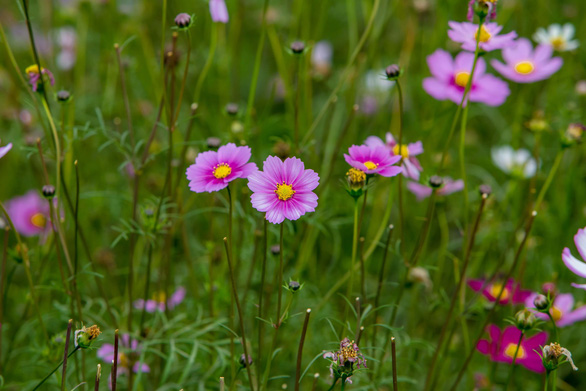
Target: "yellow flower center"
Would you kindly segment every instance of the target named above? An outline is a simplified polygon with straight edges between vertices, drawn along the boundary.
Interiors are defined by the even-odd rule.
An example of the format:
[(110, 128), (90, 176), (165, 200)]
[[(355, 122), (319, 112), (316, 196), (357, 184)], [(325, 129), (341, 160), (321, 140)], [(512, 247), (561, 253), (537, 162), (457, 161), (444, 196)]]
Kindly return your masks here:
[(344, 361), (346, 361), (349, 359), (356, 358), (357, 356), (356, 352), (353, 346), (354, 346), (354, 341), (352, 341), (350, 345), (343, 348), (342, 349), (341, 351)]
[(455, 76), (455, 84), (459, 86), (465, 88), (469, 81), (470, 77), (470, 73), (462, 71), (463, 72), (458, 72)]
[(125, 368), (130, 368), (130, 361), (127, 355), (121, 352), (119, 353), (118, 364), (119, 366)]
[(404, 145), (399, 146), (399, 144), (398, 144), (393, 147), (393, 154), (397, 156), (399, 155), (402, 156), (403, 159), (405, 159), (409, 158), (409, 153), (408, 146), (403, 144)]
[(280, 200), (285, 201), (291, 198), (296, 192), (297, 191), (293, 190), (291, 185), (286, 184), (283, 182), (282, 184), (278, 184), (276, 189), (275, 192)]
[(366, 174), (362, 171), (358, 169), (352, 168), (347, 172), (348, 179), (349, 177), (350, 182), (355, 183), (359, 183), (364, 182), (366, 178)]
[(46, 219), (44, 215), (40, 213), (35, 213), (31, 218), (31, 223), (35, 226), (39, 228), (44, 228), (46, 225)]
[[(504, 354), (512, 359), (515, 357), (515, 352), (517, 352), (517, 357), (515, 358), (520, 359), (525, 357), (526, 353), (523, 347), (513, 343), (509, 343), (511, 344), (508, 344), (504, 352)], [(517, 346), (518, 348), (518, 353), (517, 350)]]
[(29, 74), (31, 73), (36, 74), (40, 74), (38, 65), (35, 64), (30, 66), (25, 69), (25, 73)]
[(566, 44), (566, 42), (564, 38), (558, 36), (551, 39), (550, 42), (554, 49), (557, 50), (562, 50), (565, 48)]
[(475, 34), (475, 39), (480, 41), (481, 42), (487, 42), (491, 39), (491, 35), (488, 31), (484, 25), (482, 25), (480, 29), (480, 37), (478, 37), (478, 35), (479, 31), (477, 29), (477, 32)]
[(525, 75), (532, 73), (534, 70), (534, 65), (532, 62), (528, 61), (522, 61), (518, 63), (517, 63), (514, 68), (516, 72), (520, 74)]
[(505, 287), (504, 289), (502, 284), (492, 284), (489, 290), (490, 295), (495, 299), (496, 299), (501, 291), (502, 288), (503, 290), (503, 291), (501, 295), (501, 301), (505, 301), (508, 300), (510, 293), (509, 294), (509, 289)]
[(153, 295), (153, 300), (159, 303), (166, 303), (166, 297), (165, 293), (161, 291), (162, 292), (158, 292)]
[(371, 161), (368, 161), (363, 164), (367, 167), (368, 170), (373, 170), (377, 168), (378, 166), (379, 165)]
[(217, 165), (214, 169), (213, 174), (217, 179), (221, 179), (225, 178), (230, 175), (232, 171), (230, 166), (226, 163), (222, 163)]
[(562, 311), (558, 308), (554, 306), (553, 306), (550, 311), (552, 317), (556, 323), (561, 319), (563, 315)]

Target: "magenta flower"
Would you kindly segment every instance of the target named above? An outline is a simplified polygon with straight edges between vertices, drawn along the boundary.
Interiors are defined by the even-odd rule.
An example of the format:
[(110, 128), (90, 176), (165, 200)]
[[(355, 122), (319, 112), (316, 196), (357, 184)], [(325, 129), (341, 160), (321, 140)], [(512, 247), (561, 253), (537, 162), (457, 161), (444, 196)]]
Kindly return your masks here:
[(525, 38), (521, 38), (516, 41), (514, 46), (503, 48), (502, 55), (506, 65), (496, 60), (491, 60), (491, 65), (503, 76), (512, 81), (519, 83), (530, 83), (546, 79), (559, 70), (563, 64), (563, 60), (558, 57), (552, 57), (553, 47), (549, 45), (538, 45), (534, 51), (530, 41)]
[(258, 170), (256, 163), (248, 163), (251, 156), (251, 150), (248, 146), (238, 147), (232, 143), (219, 147), (218, 151), (208, 151), (200, 153), (195, 160), (195, 164), (188, 167), (186, 173), (190, 189), (196, 193), (218, 191), (227, 187), (232, 180), (239, 178), (246, 178), (252, 173)]
[[(444, 196), (460, 191), (464, 188), (464, 183), (462, 179), (454, 180), (446, 176), (443, 180), (443, 186), (437, 190), (437, 195)], [(415, 182), (408, 182), (407, 185), (408, 190), (412, 192), (416, 197), (417, 201), (421, 201), (430, 196), (433, 191), (431, 187)]]
[(229, 19), (229, 16), (226, 4), (225, 5), (225, 0), (209, 0), (209, 8), (212, 20), (215, 22), (228, 23)]
[[(517, 36), (515, 31), (502, 35), (498, 35), (503, 27), (495, 23), (485, 23), (480, 27), (479, 50), (486, 52), (502, 49), (514, 45), (514, 41)], [(462, 43), (461, 49), (473, 52), (476, 50), (476, 43), (478, 31), (477, 24), (465, 22), (460, 23), (452, 21), (447, 22), (451, 28), (448, 32), (449, 38), (455, 42)]]
[[(118, 361), (118, 369), (117, 374), (128, 374), (131, 369), (135, 373), (150, 373), (150, 367), (144, 363), (140, 363), (140, 357), (142, 349), (138, 341), (130, 338), (129, 334), (123, 334), (120, 338), (119, 342)], [(105, 362), (111, 364), (114, 359), (114, 345), (106, 343), (99, 348), (96, 355)]]
[(6, 202), (6, 209), (9, 216), (13, 223), (15, 228), (21, 235), (30, 237), (47, 233), (51, 229), (50, 218), (50, 207), (48, 201), (43, 199), (36, 191), (32, 190), (22, 196), (14, 198)]
[(470, 0), (468, 5), (467, 18), (472, 23), (474, 18), (475, 13), (474, 8), (476, 3), (487, 8), (487, 12), (486, 21), (493, 20), (496, 18), (496, 10), (497, 0)]
[(12, 143), (8, 143), (6, 146), (2, 147), (0, 147), (0, 158), (1, 158), (7, 154), (12, 148)]
[[(566, 266), (571, 271), (575, 274), (583, 278), (586, 278), (586, 263), (578, 260), (571, 254), (570, 249), (566, 247), (563, 250), (562, 255), (562, 259)], [(583, 229), (579, 229), (574, 237), (574, 241), (580, 255), (582, 259), (586, 259), (586, 227)], [(586, 284), (578, 284), (572, 283), (572, 286), (577, 288), (586, 290)]]
[[(586, 305), (579, 307), (574, 310), (574, 299), (573, 295), (568, 293), (569, 294), (560, 294), (556, 296), (550, 309), (550, 313), (555, 322), (557, 327), (564, 327), (586, 319)], [(536, 316), (546, 321), (550, 320), (547, 314), (533, 310), (534, 306), (534, 301), (538, 294), (534, 293), (526, 299), (525, 306), (533, 311)]]
[(515, 363), (523, 366), (529, 370), (534, 372), (541, 373), (546, 370), (543, 366), (541, 357), (538, 352), (541, 352), (541, 346), (545, 345), (548, 335), (546, 332), (540, 332), (531, 337), (524, 336), (519, 347), (519, 340), (521, 336), (521, 331), (514, 326), (508, 326), (502, 331), (495, 325), (489, 325), (486, 330), (489, 335), (489, 340), (480, 340), (477, 345), (477, 350), (482, 354), (490, 356), (491, 360), (497, 362), (512, 363), (516, 351), (517, 353)]
[(422, 154), (424, 152), (421, 140), (416, 142), (417, 143), (403, 144), (400, 149), (398, 143), (394, 138), (390, 132), (386, 132), (386, 142), (375, 136), (371, 136), (366, 139), (365, 145), (372, 147), (385, 146), (392, 156), (401, 156), (402, 158), (401, 165), (404, 167), (402, 172), (404, 176), (419, 181), (420, 173), (423, 169), (417, 158), (415, 156)]
[[(503, 305), (512, 304), (514, 305), (519, 304), (523, 304), (532, 293), (531, 291), (521, 289), (519, 284), (512, 279), (509, 279), (505, 285), (500, 299), (499, 304)], [(487, 299), (491, 302), (495, 302), (503, 286), (502, 281), (490, 282), (483, 279), (469, 279), (468, 284), (471, 289), (477, 292), (481, 292), (484, 296)]]
[[(423, 88), (431, 96), (439, 100), (450, 100), (457, 104), (461, 102), (467, 84), (470, 78), (474, 57), (474, 53), (461, 52), (453, 60), (450, 54), (443, 50), (439, 49), (427, 57), (427, 61), (432, 77), (423, 79)], [(504, 103), (510, 92), (507, 83), (490, 74), (486, 74), (486, 64), (483, 58), (478, 58), (474, 76), (466, 101), (485, 103), (490, 106), (498, 106)]]
[(275, 156), (270, 156), (263, 162), (263, 171), (256, 171), (248, 177), (248, 186), (253, 193), (251, 197), (252, 206), (260, 212), (266, 212), (266, 219), (273, 224), (283, 223), (284, 219), (297, 220), (306, 213), (316, 211), (318, 196), (312, 191), (319, 185), (319, 175), (311, 169), (305, 169), (303, 162), (296, 157), (288, 158), (284, 161)]
[(402, 168), (394, 165), (401, 160), (401, 156), (392, 156), (388, 151), (386, 147), (382, 145), (375, 146), (361, 145), (354, 145), (349, 148), (349, 154), (344, 154), (345, 161), (354, 168), (362, 171), (370, 175), (378, 174), (382, 176), (389, 177), (395, 176), (402, 172)]
[(41, 67), (41, 71), (39, 73), (39, 67), (36, 65), (31, 65), (25, 69), (25, 72), (29, 78), (29, 82), (33, 88), (33, 91), (37, 91), (39, 84), (41, 85), (43, 84), (42, 75), (46, 75), (49, 79), (51, 86), (53, 86), (55, 82), (53, 74), (45, 68)]
[(178, 305), (184, 300), (186, 293), (185, 288), (179, 287), (168, 300), (163, 292), (156, 293), (151, 300), (146, 300), (146, 302), (142, 299), (138, 299), (133, 303), (135, 308), (141, 310), (146, 307), (146, 311), (153, 314), (156, 310), (163, 312), (166, 306), (171, 310)]

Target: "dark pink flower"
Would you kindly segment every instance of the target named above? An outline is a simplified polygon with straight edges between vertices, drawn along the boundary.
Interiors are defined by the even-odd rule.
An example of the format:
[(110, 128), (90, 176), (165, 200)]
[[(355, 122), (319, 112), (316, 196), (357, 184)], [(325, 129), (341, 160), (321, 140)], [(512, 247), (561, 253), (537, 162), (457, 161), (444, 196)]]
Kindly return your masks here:
[(344, 154), (344, 158), (349, 165), (368, 174), (378, 174), (382, 176), (389, 177), (395, 176), (402, 172), (402, 167), (394, 165), (401, 160), (401, 156), (392, 156), (384, 145), (373, 146), (363, 145), (354, 145), (349, 148), (349, 154)]
[(23, 236), (35, 236), (47, 233), (51, 230), (50, 217), (50, 207), (48, 201), (41, 197), (37, 191), (31, 190), (22, 196), (14, 198), (6, 202), (6, 208), (9, 216), (13, 223), (16, 230)]
[(549, 335), (545, 332), (541, 332), (531, 337), (524, 336), (519, 346), (519, 341), (522, 332), (514, 326), (508, 326), (502, 331), (495, 325), (489, 325), (486, 330), (489, 335), (489, 340), (480, 340), (477, 345), (477, 350), (483, 354), (490, 356), (491, 360), (497, 362), (512, 363), (518, 346), (519, 347), (515, 362), (534, 372), (541, 373), (546, 370), (543, 366), (541, 357), (538, 352), (541, 352), (541, 348), (546, 342)]
[(51, 86), (53, 86), (55, 82), (53, 75), (50, 71), (45, 68), (41, 67), (41, 71), (39, 73), (39, 67), (36, 65), (31, 65), (25, 69), (25, 72), (29, 78), (29, 82), (33, 88), (33, 91), (37, 91), (39, 84), (42, 85), (43, 81), (42, 79), (42, 75), (46, 75), (49, 79)]
[(492, 60), (491, 65), (503, 76), (512, 81), (519, 83), (530, 83), (547, 79), (559, 70), (563, 64), (563, 60), (559, 57), (552, 57), (553, 51), (553, 47), (549, 45), (538, 45), (534, 50), (530, 41), (524, 37), (516, 40), (515, 45), (502, 49), (502, 55), (506, 65), (497, 60)]
[[(464, 188), (464, 181), (460, 179), (454, 180), (448, 177), (443, 177), (443, 185), (437, 191), (437, 195), (444, 196), (460, 191)], [(412, 192), (416, 197), (417, 201), (421, 201), (431, 195), (433, 191), (431, 187), (415, 182), (408, 182), (407, 185), (408, 190)]]
[(219, 148), (218, 151), (208, 151), (200, 153), (196, 158), (195, 163), (187, 168), (186, 174), (188, 180), (190, 180), (189, 186), (191, 190), (198, 193), (218, 191), (226, 188), (231, 181), (238, 178), (246, 178), (258, 169), (255, 163), (248, 163), (251, 156), (251, 149), (247, 146), (237, 147), (234, 143), (229, 143)]
[[(574, 310), (574, 299), (573, 295), (568, 293), (569, 294), (560, 294), (556, 296), (550, 309), (550, 313), (555, 322), (557, 327), (564, 327), (572, 324), (576, 322), (586, 320), (586, 305), (579, 307)], [(550, 320), (547, 314), (533, 310), (534, 305), (533, 303), (538, 294), (534, 293), (526, 299), (525, 304), (526, 307), (532, 309), (536, 316), (546, 321)]]
[[(563, 250), (562, 255), (562, 259), (568, 269), (578, 276), (586, 279), (586, 263), (577, 259), (571, 254), (570, 249), (566, 247)], [(583, 229), (579, 229), (574, 237), (574, 241), (579, 253), (583, 260), (586, 260), (586, 227)], [(572, 287), (573, 286), (577, 288), (586, 290), (586, 284), (578, 284), (572, 283)]]
[(284, 161), (275, 156), (268, 156), (263, 165), (263, 171), (256, 171), (248, 177), (248, 187), (254, 192), (251, 196), (252, 206), (260, 212), (266, 212), (266, 219), (273, 224), (282, 223), (285, 219), (292, 220), (297, 220), (306, 213), (316, 211), (318, 196), (312, 191), (319, 185), (319, 175), (311, 169), (305, 169), (303, 162), (296, 157), (288, 158)]
[(164, 312), (166, 306), (171, 310), (178, 305), (184, 300), (186, 293), (185, 288), (179, 287), (172, 295), (170, 298), (166, 299), (165, 295), (162, 291), (154, 295), (153, 294), (153, 299), (144, 301), (143, 299), (139, 299), (134, 302), (134, 307), (141, 310), (146, 307), (146, 312), (152, 313), (158, 310), (159, 311)]
[(229, 19), (229, 16), (226, 4), (225, 5), (225, 0), (209, 0), (209, 8), (212, 20), (215, 22), (228, 23)]
[[(471, 72), (475, 54), (467, 52), (461, 52), (453, 60), (449, 52), (439, 49), (426, 58), (432, 77), (423, 79), (423, 88), (431, 96), (439, 100), (450, 100), (458, 105), (462, 100), (466, 86), (471, 76)], [(486, 64), (483, 58), (478, 58), (472, 82), (466, 101), (479, 102), (492, 106), (498, 106), (504, 103), (510, 92), (509, 88), (506, 82), (490, 74), (486, 74)]]
[(405, 177), (413, 179), (417, 181), (420, 177), (420, 173), (423, 169), (417, 158), (415, 156), (422, 154), (424, 152), (421, 140), (414, 143), (403, 144), (400, 149), (398, 143), (390, 132), (386, 132), (386, 141), (384, 142), (379, 137), (371, 136), (366, 139), (365, 144), (370, 147), (385, 146), (392, 156), (401, 156), (402, 158), (401, 164), (403, 168), (402, 172)]
[[(514, 41), (517, 36), (515, 31), (502, 35), (498, 35), (503, 27), (495, 23), (486, 23), (481, 26), (479, 41), (479, 50), (486, 52), (502, 49), (514, 45)], [(465, 22), (460, 23), (452, 21), (449, 21), (450, 30), (448, 30), (448, 35), (451, 40), (462, 44), (461, 49), (473, 52), (476, 50), (476, 45), (478, 30), (478, 25), (476, 24)]]
[[(533, 293), (530, 291), (521, 289), (519, 284), (512, 279), (509, 279), (506, 283), (500, 299), (499, 304), (504, 305), (511, 304), (515, 305), (525, 303), (525, 300)], [(471, 289), (477, 292), (481, 292), (484, 296), (487, 299), (491, 302), (495, 302), (503, 286), (502, 281), (489, 282), (489, 281), (482, 279), (469, 279), (468, 284)]]

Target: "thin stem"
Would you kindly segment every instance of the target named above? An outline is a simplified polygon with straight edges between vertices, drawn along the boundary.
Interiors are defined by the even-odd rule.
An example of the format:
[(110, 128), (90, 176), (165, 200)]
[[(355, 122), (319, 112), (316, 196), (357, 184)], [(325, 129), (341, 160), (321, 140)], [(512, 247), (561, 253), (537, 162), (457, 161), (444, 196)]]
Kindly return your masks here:
[(176, 112), (173, 118), (172, 125), (170, 130), (173, 131), (180, 112), (181, 105), (184, 93), (186, 83), (186, 79), (188, 74), (188, 70), (190, 62), (191, 50), (191, 45), (192, 47), (191, 40), (190, 32), (191, 31), (187, 30), (188, 45), (188, 49), (185, 67), (179, 96), (178, 101), (176, 107)]
[(300, 97), (301, 83), (302, 67), (301, 63), (302, 59), (302, 54), (296, 55), (297, 59), (297, 82), (295, 88), (294, 118), (294, 137), (295, 149), (299, 154), (299, 115)]
[(393, 384), (393, 390), (395, 391), (399, 390), (398, 389), (397, 381), (398, 382), (397, 376), (396, 355), (396, 342), (394, 337), (392, 337), (391, 340), (392, 363)]
[(335, 377), (333, 383), (329, 389), (327, 390), (329, 391), (333, 390), (336, 384), (339, 379), (339, 377)]
[(554, 340), (555, 342), (559, 342), (559, 339), (558, 328), (556, 324), (556, 322), (552, 315), (550, 311), (548, 311), (547, 314), (551, 322), (554, 333)]
[(132, 147), (134, 154), (135, 141), (133, 128), (132, 123), (132, 117), (128, 95), (126, 84), (124, 67), (122, 63), (121, 58), (120, 46), (116, 43), (114, 46), (116, 53), (117, 62), (119, 69), (120, 78), (123, 96), (127, 119), (128, 129)]
[(307, 309), (305, 318), (303, 326), (298, 350), (296, 367), (295, 386), (295, 391), (299, 391), (300, 383), (300, 378), (302, 358), (302, 353), (306, 335), (309, 320), (311, 312), (311, 309)]
[(65, 390), (67, 361), (68, 355), (69, 344), (71, 332), (72, 324), (73, 320), (71, 318), (68, 322), (65, 343), (63, 363), (62, 374), (61, 387), (61, 391)]
[(284, 240), (284, 225), (282, 222), (280, 225), (280, 240), (279, 263), (279, 270), (277, 280), (275, 285), (278, 292), (277, 317), (276, 316), (277, 322), (276, 326), (277, 330), (281, 324), (280, 316), (281, 316), (282, 292), (283, 290), (281, 286), (283, 277), (283, 265), (284, 263), (283, 258), (284, 248), (283, 244)]
[[(388, 228), (389, 232), (388, 233), (380, 269), (378, 282), (377, 289), (375, 297), (374, 306), (374, 311), (378, 311), (377, 310), (379, 306), (381, 291), (382, 293), (382, 288), (386, 264), (390, 243), (394, 229), (394, 225), (390, 224)], [(376, 326), (373, 331), (372, 341), (371, 345), (375, 347), (376, 341), (376, 336), (378, 328)]]
[[(38, 384), (35, 387), (32, 391), (35, 391), (40, 388), (39, 387), (45, 383), (45, 381), (49, 379), (61, 366), (64, 362), (64, 360), (63, 360)], [(71, 351), (67, 357), (68, 358), (72, 356), (78, 349), (79, 351), (80, 346), (76, 346), (74, 350)]]
[(117, 381), (117, 372), (118, 360), (119, 338), (119, 331), (117, 328), (115, 331), (114, 352), (114, 356), (112, 365), (111, 380), (112, 387), (112, 391), (116, 391)]
[[(404, 248), (404, 214), (403, 191), (403, 175), (399, 175), (398, 180), (398, 191), (399, 213), (399, 224), (400, 232), (401, 248)], [(403, 143), (402, 144), (403, 136), (404, 117), (403, 106), (403, 95), (401, 85), (398, 79), (396, 81), (398, 97), (399, 97), (399, 125), (398, 148), (399, 154), (402, 155)]]
[[(259, 299), (258, 318), (261, 319), (263, 318), (263, 303), (264, 293), (265, 279), (267, 258), (268, 242), (268, 221), (264, 218), (264, 241), (262, 261), (261, 276), (261, 283), (259, 293)], [(263, 350), (263, 336), (264, 322), (260, 321), (258, 325), (258, 351), (257, 349), (258, 360), (257, 360), (260, 364)]]
[[(23, 8), (25, 16), (27, 28), (31, 45), (32, 50), (34, 59), (38, 69), (41, 79), (41, 84), (43, 84), (42, 71), (40, 60), (36, 46), (33, 32), (29, 14), (28, 9), (28, 0), (22, 0)], [(43, 85), (42, 91), (44, 100), (47, 101), (47, 95), (45, 89)]]
[(561, 149), (557, 154), (551, 169), (539, 193), (535, 203), (534, 210), (538, 210), (544, 198), (546, 193), (550, 186), (560, 165), (564, 153), (564, 149)]
[(203, 84), (212, 65), (215, 53), (217, 47), (218, 33), (218, 29), (219, 27), (215, 21), (212, 27), (210, 47), (208, 52), (208, 56), (201, 72), (196, 83), (195, 91), (194, 95), (193, 102), (198, 103), (202, 88)]
[(7, 263), (8, 249), (9, 227), (5, 227), (4, 231), (4, 235), (2, 257), (0, 273), (0, 373), (4, 373), (2, 366), (2, 329), (4, 310), (5, 291), (6, 261)]
[[(354, 213), (353, 236), (352, 246), (351, 263), (351, 270), (354, 270), (356, 261), (358, 241), (359, 230), (358, 225), (358, 201), (359, 200), (355, 199), (354, 206)], [(354, 273), (351, 273), (350, 283), (348, 287), (347, 296), (351, 295), (353, 291), (354, 281)]]
[(524, 335), (524, 331), (522, 331), (517, 345), (515, 351), (511, 365), (511, 369), (509, 373), (508, 379), (506, 384), (505, 391), (509, 389), (513, 378), (515, 367), (516, 360), (519, 352)]
[(58, 134), (57, 129), (54, 122), (48, 105), (48, 101), (45, 99), (41, 99), (47, 118), (49, 122), (55, 145), (56, 161), (56, 195), (60, 196), (60, 179), (61, 173), (60, 169), (61, 159), (61, 154), (59, 138)]
[(95, 380), (94, 391), (99, 391), (99, 387), (101, 374), (101, 364), (97, 364), (97, 371)]

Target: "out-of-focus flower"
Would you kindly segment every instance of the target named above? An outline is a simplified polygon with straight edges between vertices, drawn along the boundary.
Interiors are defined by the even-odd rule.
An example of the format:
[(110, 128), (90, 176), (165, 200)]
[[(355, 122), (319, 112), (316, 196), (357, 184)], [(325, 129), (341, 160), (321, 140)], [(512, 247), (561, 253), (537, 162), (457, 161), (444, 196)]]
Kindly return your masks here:
[[(322, 357), (331, 361), (330, 368), (330, 375), (336, 379), (340, 379), (344, 382), (352, 383), (351, 377), (357, 369), (366, 368), (366, 361), (357, 344), (347, 338), (341, 341), (339, 350), (335, 352), (324, 352)], [(356, 369), (354, 366), (356, 363)]]
[(525, 124), (528, 129), (534, 132), (541, 132), (547, 130), (549, 127), (549, 125), (545, 118), (544, 112), (540, 110), (536, 110), (538, 111), (535, 111), (531, 119)]
[[(566, 247), (563, 250), (562, 255), (562, 259), (567, 268), (575, 274), (583, 278), (586, 278), (586, 263), (577, 259), (571, 254), (570, 249)], [(586, 259), (586, 227), (583, 229), (579, 229), (574, 237), (574, 241), (579, 253), (583, 260)], [(577, 288), (586, 290), (586, 284), (578, 284), (572, 283), (572, 287), (573, 286)]]
[(59, 29), (57, 33), (57, 41), (60, 51), (57, 56), (56, 61), (57, 67), (62, 70), (66, 71), (72, 69), (75, 64), (76, 60), (76, 51), (77, 35), (75, 29), (71, 27), (65, 27)]
[(586, 126), (580, 123), (571, 123), (566, 130), (562, 137), (562, 144), (566, 147), (568, 147), (578, 143), (582, 142), (583, 135), (586, 130)]
[(521, 38), (515, 41), (515, 45), (502, 49), (502, 56), (506, 63), (504, 64), (497, 60), (492, 60), (491, 65), (503, 76), (512, 81), (519, 83), (530, 83), (547, 79), (561, 68), (563, 61), (560, 57), (552, 57), (553, 47), (549, 45), (538, 45), (534, 50), (530, 41), (525, 38)]
[(354, 168), (350, 168), (346, 175), (346, 179), (348, 187), (347, 191), (350, 195), (356, 199), (360, 197), (363, 193), (364, 188), (366, 183), (366, 174), (364, 171)]
[(239, 364), (240, 364), (242, 368), (246, 368), (248, 366), (253, 364), (253, 359), (249, 354), (248, 356), (248, 360), (246, 360), (246, 356), (243, 354), (242, 354), (239, 360)]
[(586, 80), (581, 80), (577, 82), (575, 88), (576, 93), (581, 96), (586, 96)]
[[(142, 349), (138, 341), (130, 338), (129, 334), (124, 334), (120, 337), (118, 355), (118, 369), (117, 374), (128, 374), (131, 369), (135, 373), (147, 373), (151, 371), (147, 364), (139, 362), (140, 355)], [(105, 343), (97, 350), (97, 356), (105, 362), (111, 364), (114, 359), (114, 344)]]
[(31, 84), (33, 91), (37, 91), (43, 84), (42, 75), (46, 75), (49, 79), (51, 86), (53, 86), (55, 82), (53, 75), (50, 71), (45, 68), (41, 67), (41, 71), (39, 73), (39, 67), (36, 65), (31, 65), (25, 69), (25, 72), (29, 78), (29, 83)]
[(433, 284), (430, 277), (428, 270), (424, 268), (420, 267), (414, 267), (409, 270), (407, 277), (407, 281), (411, 283), (419, 283), (423, 285), (427, 290), (431, 290)]
[(75, 346), (84, 349), (88, 349), (91, 345), (97, 338), (101, 333), (100, 329), (95, 325), (88, 327), (87, 329), (84, 325), (81, 330), (76, 330), (74, 334), (74, 342)]
[(139, 299), (134, 302), (134, 308), (142, 310), (144, 307), (147, 312), (153, 313), (157, 310), (163, 312), (166, 306), (170, 311), (184, 300), (186, 293), (185, 288), (179, 287), (171, 296), (171, 297), (167, 299), (164, 293), (161, 292), (154, 294), (152, 299), (144, 301), (143, 299)]
[(385, 68), (385, 73), (388, 81), (396, 81), (402, 75), (403, 71), (403, 69), (397, 64), (391, 64)]
[(402, 172), (402, 167), (394, 165), (401, 160), (401, 156), (391, 156), (385, 146), (381, 145), (372, 147), (373, 146), (361, 145), (353, 145), (348, 149), (348, 154), (344, 154), (345, 161), (354, 168), (362, 171), (369, 175), (378, 174), (382, 176), (389, 177), (396, 176)]
[[(458, 105), (462, 100), (466, 86), (470, 80), (472, 67), (475, 54), (467, 52), (461, 52), (453, 60), (449, 52), (439, 49), (427, 57), (427, 61), (432, 77), (423, 79), (423, 88), (431, 96), (439, 100), (450, 100)], [(466, 101), (485, 103), (490, 106), (498, 106), (504, 103), (510, 92), (509, 88), (506, 82), (490, 74), (486, 74), (486, 62), (480, 57), (477, 62), (475, 71)]]
[(212, 20), (215, 22), (228, 23), (229, 19), (229, 16), (225, 0), (209, 0), (209, 8)]
[(556, 51), (568, 51), (573, 50), (579, 47), (579, 40), (573, 40), (575, 32), (575, 27), (570, 22), (563, 25), (557, 24), (553, 24), (547, 27), (547, 29), (543, 28), (539, 28), (533, 36), (533, 40), (540, 44), (549, 45)]
[(528, 309), (524, 308), (516, 313), (514, 319), (514, 324), (519, 330), (527, 332), (533, 329), (536, 325), (538, 321), (534, 313)]
[[(569, 294), (560, 294), (556, 296), (549, 310), (549, 312), (555, 322), (557, 327), (564, 327), (579, 321), (582, 321), (586, 319), (586, 305), (579, 307), (574, 310), (574, 299), (573, 295), (568, 293)], [(535, 293), (526, 299), (525, 304), (526, 307), (530, 308), (534, 307), (534, 301), (539, 295)], [(549, 320), (549, 316), (545, 313), (533, 310), (536, 316), (544, 320)]]
[(477, 292), (481, 292), (485, 298), (492, 302), (496, 301), (502, 289), (502, 293), (498, 304), (504, 305), (513, 304), (513, 305), (525, 303), (525, 300), (533, 293), (528, 290), (523, 290), (520, 288), (520, 284), (516, 283), (513, 279), (509, 279), (503, 287), (502, 281), (490, 282), (483, 279), (468, 279), (468, 286), (473, 290)]
[(417, 158), (415, 156), (422, 154), (424, 152), (422, 142), (418, 141), (414, 143), (404, 144), (399, 147), (398, 143), (390, 132), (387, 132), (385, 142), (377, 136), (371, 136), (366, 139), (365, 144), (366, 145), (371, 147), (384, 146), (389, 150), (391, 156), (401, 156), (402, 158), (401, 164), (403, 167), (403, 175), (408, 178), (418, 181), (420, 177), (420, 173), (423, 169)]
[(378, 71), (371, 70), (366, 72), (363, 79), (362, 90), (359, 108), (362, 113), (366, 115), (373, 115), (378, 111), (380, 103), (384, 101), (388, 96), (390, 91), (396, 82), (390, 81)]
[(501, 147), (494, 147), (491, 151), (491, 156), (494, 164), (504, 172), (518, 178), (529, 178), (535, 176), (537, 169), (537, 163), (528, 150), (524, 149), (515, 150), (510, 146), (503, 146)]
[(180, 29), (184, 29), (190, 27), (192, 20), (192, 16), (186, 13), (181, 13), (176, 16), (174, 21), (176, 26)]
[(1, 158), (7, 154), (12, 148), (12, 143), (9, 143), (3, 147), (0, 147), (0, 158)]
[(35, 236), (47, 233), (51, 229), (50, 216), (50, 207), (48, 202), (39, 195), (37, 191), (31, 190), (22, 196), (14, 198), (6, 202), (6, 208), (9, 216), (13, 223), (16, 230), (23, 236)]
[(296, 157), (288, 158), (284, 161), (275, 156), (270, 156), (263, 162), (263, 171), (256, 171), (248, 177), (248, 187), (254, 192), (251, 196), (252, 206), (260, 212), (266, 212), (266, 219), (273, 224), (282, 223), (285, 219), (292, 220), (297, 220), (306, 213), (316, 211), (318, 196), (312, 191), (319, 185), (319, 175), (311, 169), (305, 169), (304, 163)]
[(485, 18), (486, 21), (490, 20), (494, 20), (496, 17), (496, 9), (498, 0), (470, 0), (468, 6), (467, 19), (471, 22), (473, 22), (474, 16), (475, 14), (480, 17)]
[[(454, 180), (448, 177), (442, 178), (442, 183), (440, 188), (438, 188), (436, 194), (440, 196), (446, 196), (453, 193), (463, 190), (464, 186), (464, 183), (462, 179)], [(407, 185), (408, 190), (416, 196), (417, 201), (421, 201), (428, 197), (432, 194), (433, 190), (431, 187), (415, 182), (408, 182)]]
[(321, 77), (326, 77), (330, 74), (332, 66), (333, 47), (329, 41), (318, 41), (314, 46), (311, 55), (311, 62), (313, 69), (315, 75)]
[(543, 366), (550, 372), (558, 368), (562, 364), (567, 362), (571, 365), (573, 370), (577, 371), (578, 369), (573, 362), (571, 352), (567, 349), (562, 347), (557, 343), (551, 343), (551, 344), (544, 346), (542, 350), (542, 354)]
[(453, 21), (448, 22), (451, 29), (448, 31), (448, 35), (451, 40), (462, 44), (461, 49), (473, 52), (476, 50), (476, 42), (479, 38), (479, 50), (486, 52), (502, 49), (514, 45), (514, 41), (517, 35), (514, 31), (502, 35), (498, 35), (503, 27), (495, 23), (486, 23), (480, 26), (480, 38), (478, 34), (479, 29), (477, 24), (465, 22), (460, 23)]
[(547, 340), (548, 334), (545, 332), (541, 332), (531, 337), (524, 337), (519, 345), (521, 331), (514, 326), (508, 326), (502, 331), (495, 325), (489, 325), (487, 329), (489, 336), (488, 340), (480, 340), (477, 345), (477, 350), (483, 354), (490, 356), (491, 360), (497, 362), (512, 363), (515, 356), (515, 352), (517, 352), (515, 363), (523, 366), (529, 370), (534, 372), (541, 373), (545, 371), (539, 352)]
[(247, 146), (237, 147), (234, 143), (229, 143), (217, 149), (218, 151), (211, 151), (201, 152), (197, 157), (194, 164), (188, 167), (186, 173), (190, 189), (196, 193), (218, 191), (226, 188), (231, 181), (238, 178), (247, 178), (258, 169), (255, 163), (248, 163), (251, 156), (251, 149)]

